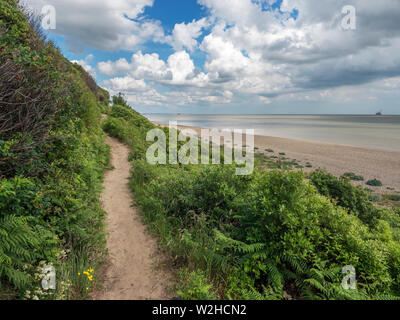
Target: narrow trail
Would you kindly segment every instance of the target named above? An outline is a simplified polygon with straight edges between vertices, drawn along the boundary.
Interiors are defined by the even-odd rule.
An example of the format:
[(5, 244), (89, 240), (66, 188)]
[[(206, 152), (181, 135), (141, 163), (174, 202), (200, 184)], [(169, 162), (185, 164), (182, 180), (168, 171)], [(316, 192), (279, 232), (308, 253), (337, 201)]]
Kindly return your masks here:
[(103, 290), (97, 293), (95, 299), (100, 300), (162, 300), (171, 298), (166, 290), (172, 275), (158, 267), (164, 258), (158, 248), (157, 242), (147, 232), (141, 220), (136, 208), (132, 207), (132, 198), (128, 183), (130, 175), (130, 164), (128, 160), (129, 148), (113, 138), (107, 138), (107, 142), (112, 149), (112, 164), (115, 169), (107, 172), (105, 176), (104, 189), (101, 200), (104, 209), (108, 214), (106, 221), (107, 225), (107, 246), (109, 254), (109, 265), (105, 272), (105, 281)]

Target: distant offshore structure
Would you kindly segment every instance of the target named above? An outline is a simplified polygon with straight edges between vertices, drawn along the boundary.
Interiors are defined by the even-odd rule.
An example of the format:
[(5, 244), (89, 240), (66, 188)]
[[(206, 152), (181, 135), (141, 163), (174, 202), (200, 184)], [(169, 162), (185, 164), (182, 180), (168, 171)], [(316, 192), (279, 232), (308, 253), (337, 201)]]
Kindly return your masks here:
[(383, 115), (383, 111), (382, 110), (378, 112), (377, 111), (376, 116), (382, 116)]

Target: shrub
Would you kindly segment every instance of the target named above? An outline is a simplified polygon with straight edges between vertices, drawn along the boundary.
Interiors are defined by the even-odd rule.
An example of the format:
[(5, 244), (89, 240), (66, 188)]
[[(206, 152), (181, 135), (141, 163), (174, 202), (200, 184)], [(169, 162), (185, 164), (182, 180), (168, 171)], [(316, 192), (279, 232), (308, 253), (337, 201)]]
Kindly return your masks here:
[(44, 214), (46, 207), (40, 188), (32, 181), (28, 179), (19, 177), (14, 178), (9, 180), (5, 179), (0, 179), (0, 217), (11, 215), (22, 216), (34, 216), (38, 217)]
[(349, 172), (350, 173), (346, 173), (341, 176), (344, 178), (348, 178), (349, 180), (358, 181), (364, 181), (364, 177), (362, 176), (357, 176), (355, 173)]
[(378, 202), (380, 199), (381, 198), (377, 195), (369, 195), (368, 198), (371, 202)]
[(135, 113), (134, 112), (131, 108), (125, 106), (114, 105), (111, 110), (110, 116), (113, 117), (118, 118), (122, 118), (128, 121), (129, 120), (134, 118), (135, 117)]
[(181, 271), (179, 275), (180, 279), (180, 284), (177, 291), (181, 299), (186, 300), (215, 300), (216, 296), (212, 292), (212, 284), (208, 280), (204, 272), (199, 270), (191, 272), (185, 271)]
[(367, 183), (366, 184), (370, 186), (380, 187), (383, 186), (382, 182), (376, 179), (371, 180), (367, 181)]
[[(0, 136), (2, 141), (9, 141), (9, 148), (7, 153), (0, 154), (0, 174), (11, 176), (19, 168), (38, 158), (40, 151), (48, 140), (55, 137), (50, 134), (55, 118), (63, 112), (67, 98), (66, 85), (54, 86), (54, 82), (65, 83), (43, 57), (34, 52), (14, 52), (12, 61), (9, 55), (3, 48), (0, 52), (0, 72), (2, 76), (0, 80), (0, 122)], [(30, 61), (38, 61), (33, 63)]]
[(310, 180), (317, 188), (321, 194), (337, 201), (337, 204), (347, 209), (351, 212), (359, 217), (364, 223), (369, 224), (373, 223), (374, 219), (379, 216), (378, 211), (370, 202), (368, 199), (368, 193), (361, 188), (352, 186), (347, 180), (339, 179), (332, 175), (322, 170), (317, 170), (310, 174)]
[[(306, 184), (301, 173), (292, 173), (273, 172), (260, 176), (254, 192), (250, 199), (250, 207), (254, 210), (244, 210), (235, 238), (247, 244), (237, 244), (238, 252), (245, 251), (245, 268), (264, 284), (266, 279), (274, 290), (281, 292), (287, 287), (287, 283), (293, 281), (299, 285), (297, 294), (303, 295), (309, 298), (316, 297), (313, 291), (317, 290), (322, 297), (329, 298), (331, 292), (336, 292), (337, 298), (346, 294), (340, 290), (340, 272), (342, 265), (348, 263), (356, 265), (361, 281), (367, 281), (372, 288), (377, 285), (383, 290), (387, 290), (393, 283), (383, 279), (390, 274), (383, 264), (390, 264), (389, 260), (382, 262), (378, 247), (385, 247), (383, 242), (377, 243), (377, 248), (370, 248), (367, 257), (362, 251), (369, 239), (368, 231), (356, 217), (347, 215), (345, 211), (337, 208), (315, 193), (313, 188)], [(373, 274), (374, 283), (366, 280)], [(354, 241), (358, 242), (359, 246), (353, 247)], [(312, 256), (318, 251), (318, 259)], [(326, 238), (327, 233), (332, 236)], [(327, 262), (321, 265), (320, 261)]]
[(384, 195), (381, 197), (385, 200), (396, 201), (400, 201), (400, 195)]

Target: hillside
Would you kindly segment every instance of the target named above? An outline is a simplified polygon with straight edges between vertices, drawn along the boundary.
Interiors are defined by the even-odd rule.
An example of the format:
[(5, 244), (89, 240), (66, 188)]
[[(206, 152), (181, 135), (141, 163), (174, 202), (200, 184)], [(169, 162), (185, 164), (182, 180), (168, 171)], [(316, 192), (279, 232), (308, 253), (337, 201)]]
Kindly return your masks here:
[[(104, 136), (101, 126), (101, 113), (106, 111), (109, 99), (108, 92), (98, 87), (92, 77), (79, 66), (68, 61), (53, 44), (45, 39), (34, 16), (28, 12), (23, 13), (14, 0), (0, 1), (0, 225), (0, 298), (39, 299), (69, 299), (86, 297), (90, 290), (92, 281), (77, 274), (90, 269), (96, 269), (103, 256), (104, 240), (103, 229), (104, 213), (99, 206), (99, 196), (102, 186), (103, 171), (108, 163), (109, 151), (104, 141)], [(42, 292), (40, 284), (41, 270), (44, 265), (54, 265), (57, 271), (57, 291)]]
[[(235, 165), (151, 165), (146, 160), (146, 152), (150, 144), (146, 140), (147, 132), (157, 127), (131, 108), (121, 95), (112, 97), (112, 107), (108, 92), (98, 86), (90, 75), (79, 66), (68, 61), (54, 45), (43, 36), (33, 15), (20, 9), (15, 0), (1, 0), (0, 6), (0, 299), (89, 299), (97, 283), (102, 283), (100, 268), (105, 262), (105, 213), (101, 208), (100, 197), (105, 169), (109, 168), (110, 150), (105, 142), (106, 134), (128, 145), (131, 170), (130, 187), (141, 218), (169, 258), (171, 268), (177, 276), (175, 292), (181, 299), (320, 299), (400, 299), (400, 213), (398, 208), (375, 207), (364, 188), (352, 186), (348, 179), (335, 177), (319, 169), (309, 174), (284, 168), (270, 170), (258, 165), (251, 176), (236, 176)], [(42, 266), (54, 266), (57, 271), (56, 290), (41, 290)], [(341, 284), (349, 270), (355, 269), (356, 289), (344, 289)], [(102, 113), (109, 114), (102, 124)], [(168, 128), (162, 128), (168, 137)]]

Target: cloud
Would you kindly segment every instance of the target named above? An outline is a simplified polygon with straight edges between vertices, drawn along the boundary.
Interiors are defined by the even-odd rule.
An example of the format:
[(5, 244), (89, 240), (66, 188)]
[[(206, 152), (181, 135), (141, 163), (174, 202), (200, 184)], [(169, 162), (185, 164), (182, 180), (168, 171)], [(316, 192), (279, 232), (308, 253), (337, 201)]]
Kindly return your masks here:
[(205, 65), (205, 69), (210, 72), (217, 72), (221, 78), (231, 79), (234, 75), (240, 75), (250, 64), (249, 58), (244, 55), (240, 48), (235, 47), (233, 43), (227, 39), (211, 34), (202, 41), (201, 49), (209, 54), (209, 58)]
[[(167, 61), (161, 60), (157, 54), (144, 54), (139, 51), (133, 55), (130, 64), (125, 60), (102, 62), (98, 64), (98, 68), (102, 73), (115, 75), (123, 72), (127, 76), (111, 78), (103, 81), (103, 85), (110, 90), (113, 95), (121, 91), (127, 94), (128, 101), (135, 105), (139, 103), (143, 105), (184, 106), (190, 104), (206, 104), (213, 103), (226, 104), (231, 102), (234, 95), (233, 91), (216, 88), (210, 88), (207, 84), (210, 82), (207, 74), (197, 71), (189, 54), (185, 51), (179, 51), (174, 53), (168, 57)], [(166, 87), (165, 92), (160, 93), (154, 88), (155, 84)], [(117, 66), (123, 66), (124, 72)]]
[(115, 78), (107, 80), (104, 81), (104, 84), (108, 86), (113, 92), (125, 92), (129, 94), (129, 93), (136, 92), (141, 92), (149, 90), (148, 86), (144, 80), (138, 80), (128, 76), (125, 77)]
[(166, 63), (160, 59), (158, 53), (148, 54), (144, 54), (140, 51), (132, 56), (131, 74), (137, 78), (143, 78), (147, 80), (160, 80), (158, 81), (172, 79), (172, 75), (170, 70), (168, 70)]
[(137, 79), (154, 80), (165, 80), (172, 79), (172, 73), (168, 68), (166, 63), (162, 60), (160, 60), (158, 53), (148, 54), (144, 54), (140, 51), (136, 52), (138, 53), (133, 54), (130, 62), (123, 58), (116, 61), (99, 62), (97, 66), (99, 70), (103, 75), (112, 76), (123, 74), (129, 74)]
[(136, 79), (142, 79), (152, 81), (157, 81), (161, 83), (175, 85), (187, 85), (195, 79), (199, 81), (203, 73), (196, 73), (196, 69), (193, 61), (190, 56), (186, 51), (182, 50), (174, 53), (170, 55), (166, 62), (160, 59), (158, 54), (144, 54), (140, 51), (132, 55), (131, 63), (129, 63), (124, 59), (120, 59), (114, 62), (110, 61), (98, 63), (98, 69), (103, 75), (112, 76), (120, 74), (128, 74)]
[[(244, 93), (251, 92), (265, 96), (274, 97), (304, 90), (331, 88), (366, 84), (377, 80), (400, 75), (400, 23), (398, 18), (400, 11), (399, 1), (387, 0), (373, 3), (360, 0), (321, 1), (317, 0), (283, 0), (279, 10), (270, 6), (276, 1), (226, 0), (198, 0), (209, 9), (216, 23), (209, 35), (205, 37), (200, 48), (208, 54), (205, 70), (218, 73), (218, 77), (213, 80), (223, 86), (229, 85)], [(344, 31), (341, 27), (342, 7), (349, 4), (355, 6), (357, 13), (357, 31)], [(293, 12), (299, 13), (295, 20)]]
[(171, 36), (168, 36), (167, 40), (177, 52), (181, 50), (186, 49), (192, 52), (197, 48), (198, 44), (197, 40), (202, 34), (204, 29), (208, 28), (210, 26), (210, 22), (205, 18), (198, 20), (193, 20), (192, 22), (185, 24), (184, 22), (182, 23), (176, 24), (174, 28)]
[(150, 40), (153, 41), (163, 41), (164, 32), (160, 22), (152, 20), (146, 19), (142, 16), (145, 8), (153, 5), (154, 0), (70, 0), (66, 1), (58, 0), (25, 0), (28, 6), (35, 9), (39, 12), (44, 5), (53, 5), (56, 10), (57, 24), (54, 33), (66, 37), (66, 43), (73, 52), (81, 52), (87, 46), (109, 51), (116, 50), (132, 50), (138, 45)]
[(175, 53), (168, 58), (168, 65), (170, 69), (173, 76), (172, 78), (172, 82), (177, 84), (181, 84), (185, 82), (189, 77), (194, 75), (194, 71), (195, 69), (194, 64), (190, 57), (188, 53), (184, 51), (180, 51)]
[(223, 21), (230, 25), (244, 26), (247, 28), (256, 27), (262, 29), (268, 29), (274, 15), (274, 11), (266, 11), (262, 9), (262, 3), (266, 4), (269, 2), (263, 1), (241, 0), (198, 0), (199, 3), (209, 9), (213, 18), (217, 20)]
[(117, 74), (124, 73), (129, 71), (131, 67), (127, 60), (125, 58), (121, 58), (115, 62), (110, 61), (98, 63), (97, 67), (99, 70), (103, 75), (112, 76)]
[[(98, 63), (97, 68), (98, 72), (110, 78), (104, 82), (111, 90), (124, 90), (128, 92), (130, 101), (147, 105), (210, 105), (252, 103), (269, 107), (283, 101), (322, 102), (364, 101), (363, 91), (368, 91), (368, 97), (377, 98), (392, 94), (397, 88), (400, 75), (400, 6), (398, 0), (367, 1), (363, 0), (343, 0), (331, 1), (309, 0), (282, 0), (281, 4), (274, 0), (196, 0), (209, 12), (207, 17), (189, 22), (178, 21), (170, 34), (165, 35), (161, 22), (152, 20), (142, 14), (145, 8), (153, 5), (154, 0), (77, 1), (33, 0), (32, 3), (50, 3), (56, 6), (58, 17), (57, 33), (66, 36), (68, 44), (76, 48), (87, 45), (106, 50), (132, 50), (131, 59), (119, 58)], [(341, 26), (344, 5), (353, 5), (356, 9), (357, 19), (356, 30), (344, 31)], [(161, 58), (156, 44), (149, 47), (155, 51), (141, 47), (148, 41), (170, 45), (174, 51), (167, 57)], [(204, 64), (195, 59), (201, 55), (206, 57)], [(87, 61), (79, 61), (87, 68), (91, 67)]]

